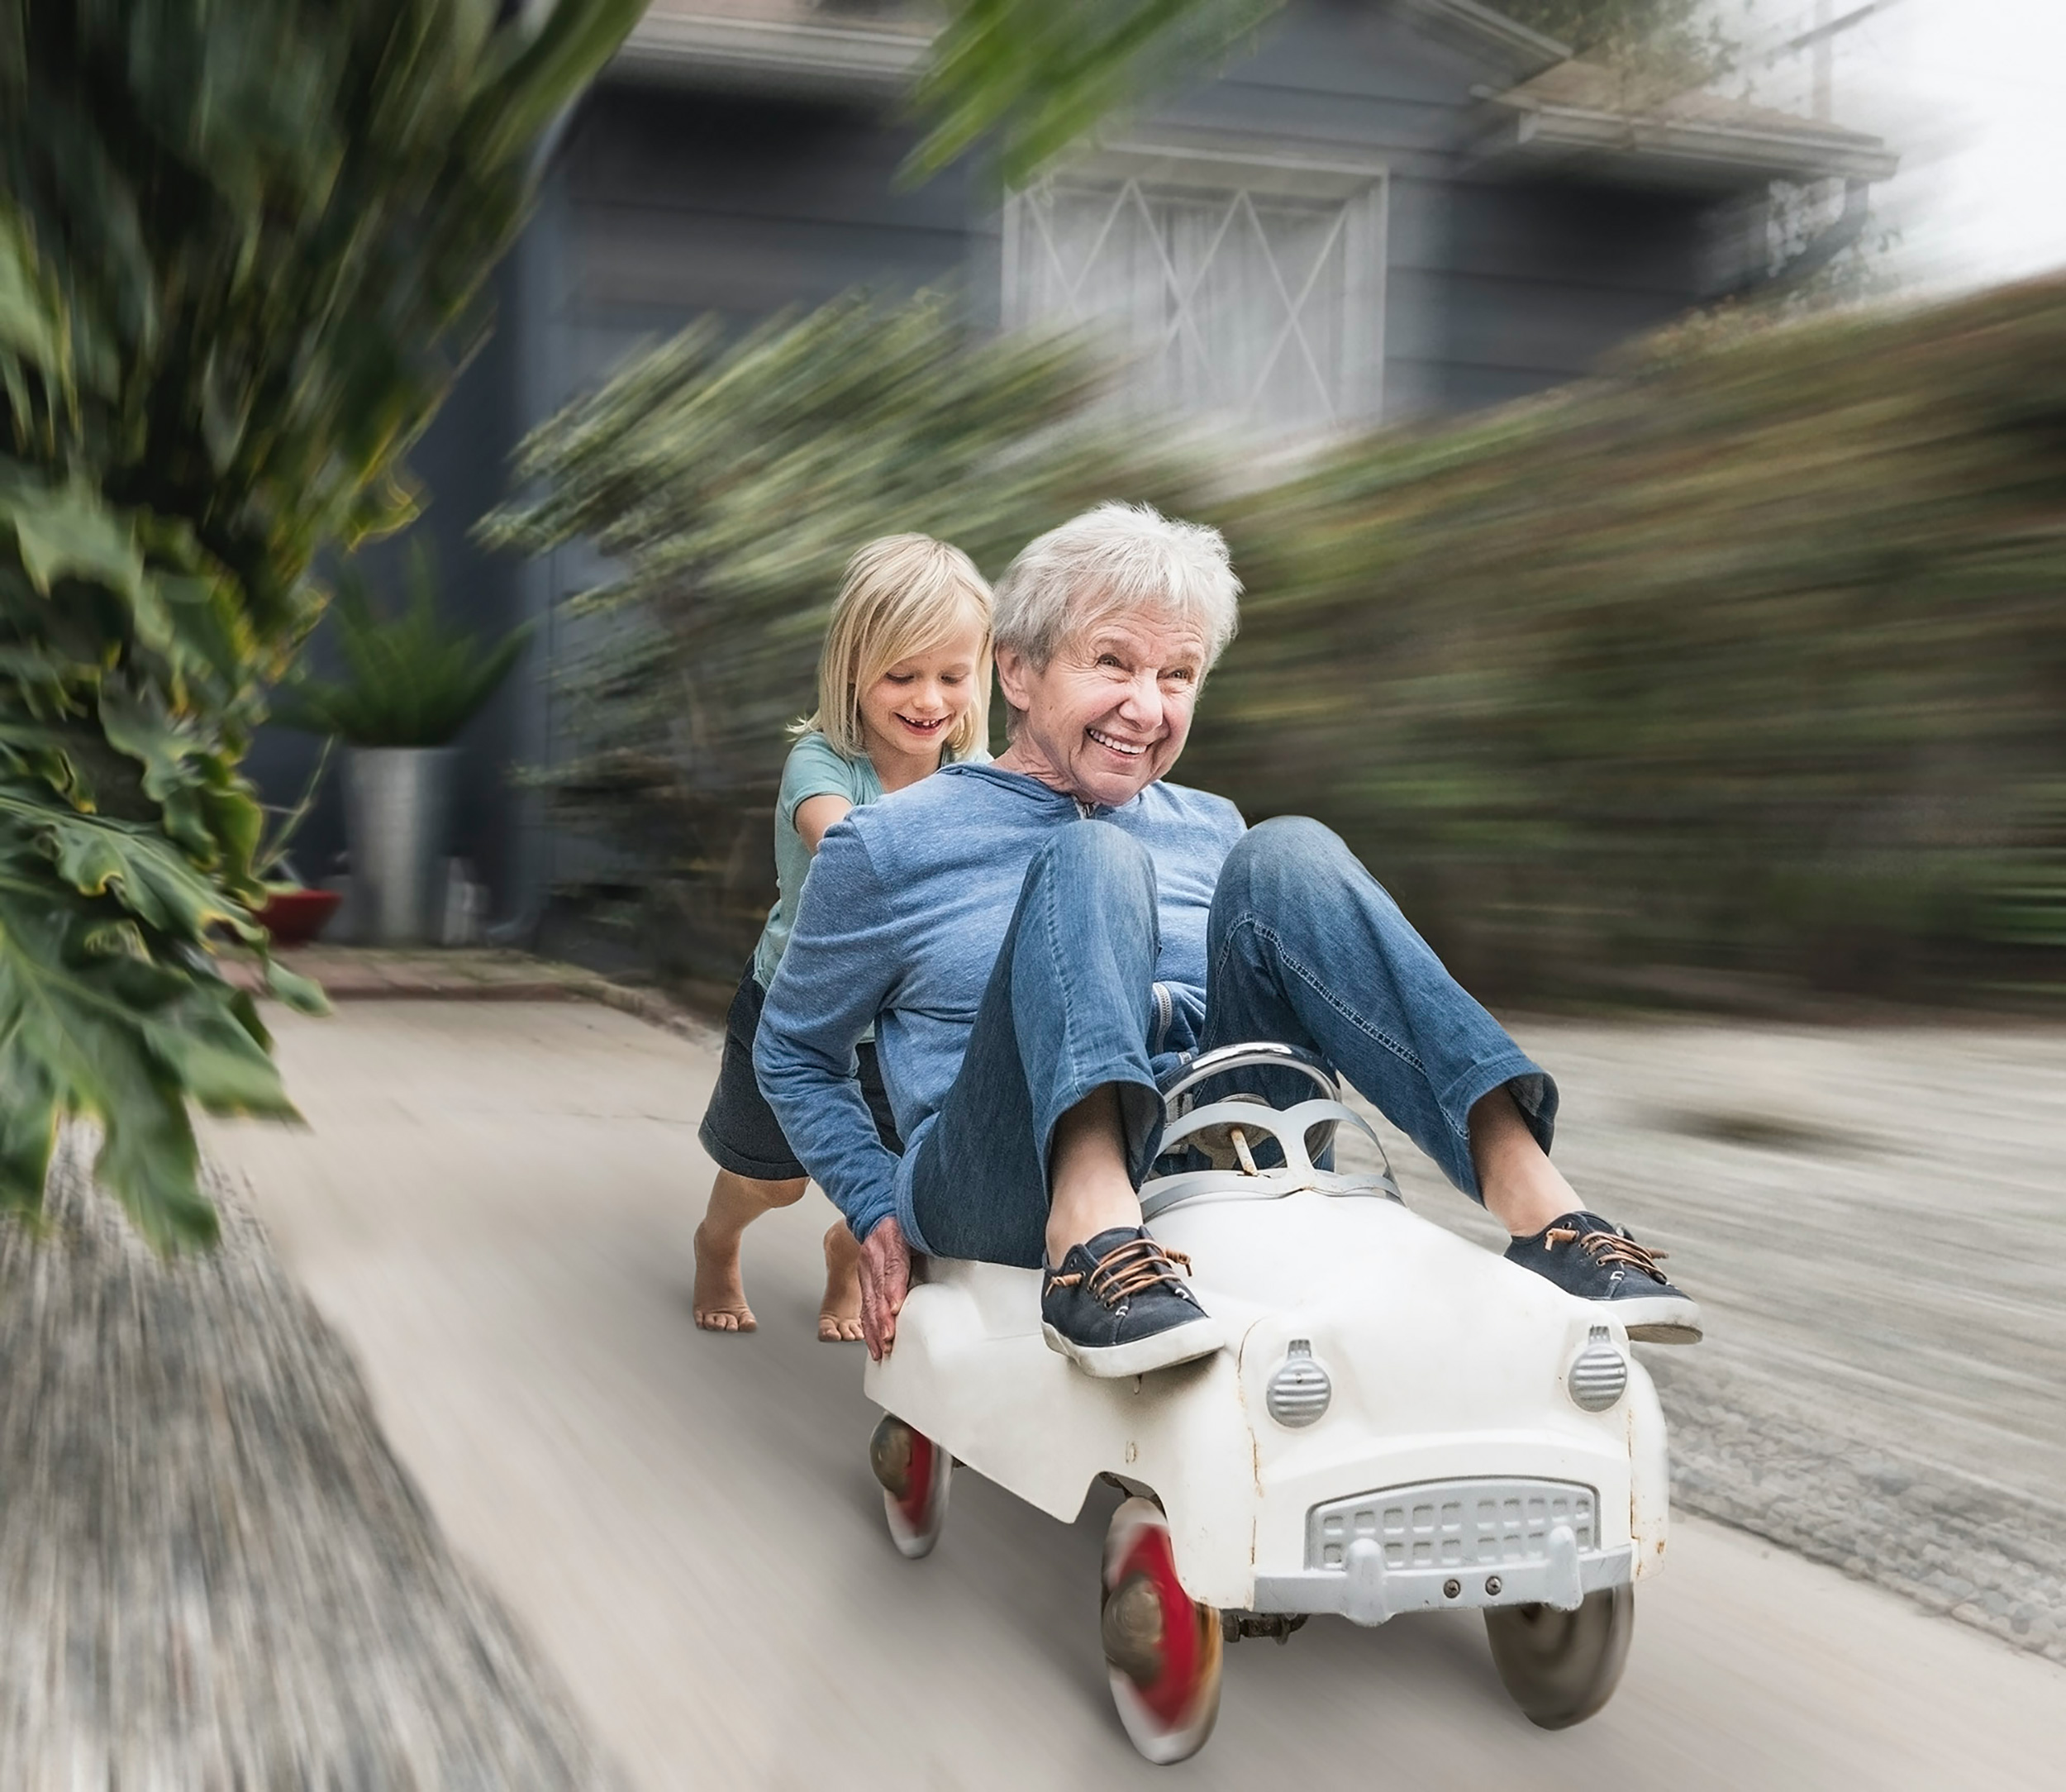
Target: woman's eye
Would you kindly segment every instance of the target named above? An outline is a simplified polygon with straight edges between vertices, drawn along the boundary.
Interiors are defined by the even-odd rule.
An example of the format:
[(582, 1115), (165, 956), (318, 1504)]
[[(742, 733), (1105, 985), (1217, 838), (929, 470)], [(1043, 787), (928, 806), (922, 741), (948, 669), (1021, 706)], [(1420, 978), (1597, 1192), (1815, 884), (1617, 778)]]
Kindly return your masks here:
[(898, 685), (907, 685), (914, 681), (916, 674), (910, 673), (893, 673), (884, 674), (888, 682)]
[(1099, 655), (1097, 663), (1099, 667), (1120, 668), (1121, 663), (1116, 655), (1109, 653)]

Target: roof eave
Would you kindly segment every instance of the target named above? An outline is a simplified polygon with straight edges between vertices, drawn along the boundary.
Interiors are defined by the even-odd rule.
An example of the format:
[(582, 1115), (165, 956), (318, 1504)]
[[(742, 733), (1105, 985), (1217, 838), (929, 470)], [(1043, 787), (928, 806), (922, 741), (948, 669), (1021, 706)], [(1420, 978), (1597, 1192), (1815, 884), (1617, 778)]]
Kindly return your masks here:
[(1405, 0), (1406, 4), (1430, 23), (1525, 78), (1569, 60), (1573, 53), (1570, 46), (1523, 25), (1479, 0)]
[(1630, 116), (1583, 108), (1536, 104), (1519, 109), (1479, 144), (1477, 160), (1561, 162), (1604, 160), (1668, 179), (1676, 175), (1695, 185), (1745, 184), (1761, 180), (1841, 179), (1871, 182), (1889, 179), (1899, 161), (1878, 140), (1856, 134)]
[[(691, 86), (722, 86), (774, 93), (851, 95), (879, 99), (902, 96), (914, 83), (931, 47), (931, 34), (851, 23), (837, 26), (671, 13), (647, 15), (633, 30), (604, 74), (609, 79)], [(1411, 10), (1521, 79), (1569, 59), (1569, 46), (1523, 26), (1477, 0), (1404, 0)]]
[(821, 25), (702, 16), (650, 13), (633, 30), (605, 72), (606, 79), (652, 84), (725, 88), (770, 93), (886, 101), (901, 98), (910, 90), (931, 47), (931, 35), (858, 26)]

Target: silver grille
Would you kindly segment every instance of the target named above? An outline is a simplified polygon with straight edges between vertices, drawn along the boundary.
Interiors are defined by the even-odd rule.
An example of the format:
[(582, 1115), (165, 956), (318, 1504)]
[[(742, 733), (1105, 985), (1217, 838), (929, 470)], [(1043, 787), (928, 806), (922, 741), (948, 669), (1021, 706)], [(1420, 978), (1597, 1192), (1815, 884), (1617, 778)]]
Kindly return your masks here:
[(1444, 1481), (1385, 1489), (1316, 1505), (1308, 1513), (1306, 1565), (1309, 1570), (1345, 1568), (1349, 1547), (1359, 1537), (1369, 1537), (1381, 1544), (1387, 1570), (1491, 1567), (1547, 1561), (1552, 1528), (1567, 1525), (1581, 1554), (1597, 1549), (1594, 1490), (1581, 1485), (1532, 1479)]

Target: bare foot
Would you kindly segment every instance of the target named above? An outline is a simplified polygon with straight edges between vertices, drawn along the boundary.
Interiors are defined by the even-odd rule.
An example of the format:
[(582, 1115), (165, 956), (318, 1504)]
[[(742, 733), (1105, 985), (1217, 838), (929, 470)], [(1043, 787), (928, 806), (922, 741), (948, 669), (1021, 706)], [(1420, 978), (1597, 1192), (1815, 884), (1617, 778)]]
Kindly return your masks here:
[(825, 1235), (823, 1244), (826, 1268), (826, 1284), (818, 1321), (818, 1340), (826, 1342), (861, 1342), (863, 1335), (860, 1294), (858, 1272), (859, 1247), (845, 1221), (835, 1222)]
[(752, 1332), (758, 1323), (745, 1300), (740, 1265), (740, 1234), (735, 1232), (723, 1243), (707, 1238), (706, 1227), (699, 1225), (693, 1237), (696, 1265), (693, 1299), (695, 1323), (699, 1328), (716, 1332)]

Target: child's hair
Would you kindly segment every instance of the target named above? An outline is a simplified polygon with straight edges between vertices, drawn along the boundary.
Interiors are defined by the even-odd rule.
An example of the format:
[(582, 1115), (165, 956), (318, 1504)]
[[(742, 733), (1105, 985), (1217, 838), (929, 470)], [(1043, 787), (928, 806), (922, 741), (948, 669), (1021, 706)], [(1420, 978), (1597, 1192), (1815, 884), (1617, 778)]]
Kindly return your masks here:
[(867, 755), (859, 695), (898, 661), (941, 645), (961, 627), (973, 625), (980, 637), (972, 674), (974, 698), (945, 741), (945, 753), (962, 759), (988, 741), (992, 593), (974, 565), (962, 550), (921, 533), (880, 537), (861, 548), (848, 564), (820, 656), (817, 710), (797, 726), (799, 734), (818, 730), (838, 753), (855, 761)]

